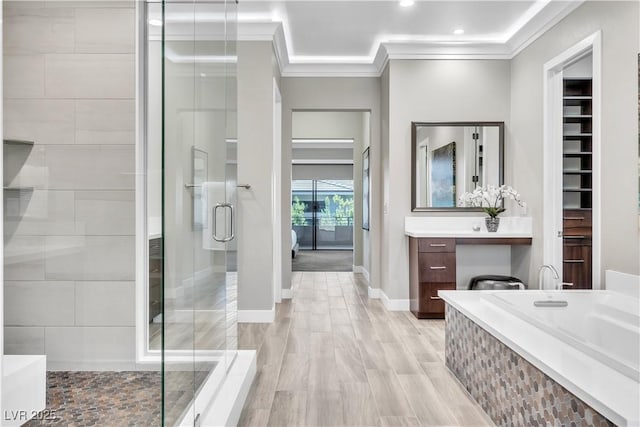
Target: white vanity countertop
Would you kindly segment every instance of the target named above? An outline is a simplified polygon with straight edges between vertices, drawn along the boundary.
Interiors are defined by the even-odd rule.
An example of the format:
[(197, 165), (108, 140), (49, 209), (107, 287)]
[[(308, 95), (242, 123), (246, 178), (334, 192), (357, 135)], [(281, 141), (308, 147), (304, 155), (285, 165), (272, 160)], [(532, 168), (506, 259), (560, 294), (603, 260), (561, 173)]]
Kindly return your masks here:
[[(516, 352), (579, 398), (619, 426), (640, 426), (640, 412), (636, 403), (640, 400), (640, 390), (639, 383), (594, 358), (588, 356), (569, 344), (551, 335), (522, 318), (516, 316), (492, 303), (485, 297), (491, 293), (498, 293), (506, 291), (439, 291), (438, 295), (457, 310)], [(544, 297), (546, 291), (534, 290), (520, 292), (538, 293)]]
[[(405, 235), (418, 238), (454, 238), (458, 237), (465, 238), (532, 238), (532, 217), (500, 217), (500, 225), (497, 232), (487, 232), (485, 224), (485, 217), (481, 216), (457, 216), (421, 217), (409, 216), (405, 218)], [(479, 226), (481, 231), (473, 231), (473, 226)]]

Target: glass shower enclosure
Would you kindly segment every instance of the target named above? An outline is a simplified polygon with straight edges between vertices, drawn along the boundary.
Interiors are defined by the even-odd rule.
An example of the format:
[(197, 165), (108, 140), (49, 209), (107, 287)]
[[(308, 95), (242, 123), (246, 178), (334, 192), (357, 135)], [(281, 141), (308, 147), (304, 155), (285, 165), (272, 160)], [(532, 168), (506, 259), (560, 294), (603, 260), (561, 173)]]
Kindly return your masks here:
[(205, 425), (202, 419), (234, 360), (236, 345), (236, 286), (237, 280), (235, 235), (236, 159), (236, 45), (237, 5), (235, 1), (166, 0), (160, 3), (149, 3), (149, 28), (160, 35), (155, 46), (148, 49), (151, 57), (155, 48), (161, 88), (148, 88), (149, 98), (156, 97), (157, 103), (149, 102), (149, 110), (158, 113), (162, 123), (149, 132), (148, 145), (159, 144), (161, 150), (160, 191), (155, 214), (149, 213), (160, 226), (161, 304), (156, 315), (150, 317), (149, 350), (160, 350), (162, 358), (162, 425)]

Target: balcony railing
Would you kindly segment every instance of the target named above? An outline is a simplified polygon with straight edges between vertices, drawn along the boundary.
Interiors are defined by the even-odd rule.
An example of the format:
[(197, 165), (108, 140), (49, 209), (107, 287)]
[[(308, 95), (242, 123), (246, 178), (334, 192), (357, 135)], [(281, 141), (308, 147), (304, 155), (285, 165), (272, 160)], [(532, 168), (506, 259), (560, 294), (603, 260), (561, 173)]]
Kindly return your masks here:
[[(316, 245), (317, 249), (353, 249), (353, 217), (321, 217), (315, 231)], [(296, 231), (298, 242), (302, 249), (308, 249), (313, 247), (314, 227), (309, 219), (306, 225), (292, 225), (293, 230)]]

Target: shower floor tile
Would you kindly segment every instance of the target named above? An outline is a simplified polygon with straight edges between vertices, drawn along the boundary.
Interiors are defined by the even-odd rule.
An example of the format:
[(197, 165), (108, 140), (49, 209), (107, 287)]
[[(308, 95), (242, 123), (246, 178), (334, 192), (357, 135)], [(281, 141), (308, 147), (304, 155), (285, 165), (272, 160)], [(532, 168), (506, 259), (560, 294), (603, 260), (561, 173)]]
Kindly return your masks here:
[[(161, 425), (162, 404), (161, 393), (162, 387), (161, 374), (157, 371), (49, 371), (47, 375), (47, 408), (23, 426), (29, 427), (44, 426), (119, 426), (136, 427)], [(206, 380), (209, 374), (215, 367), (215, 363), (202, 363), (193, 371), (193, 364), (168, 364), (165, 376), (165, 425), (174, 425), (183, 415), (192, 400), (194, 390), (198, 390)]]
[(56, 371), (47, 373), (47, 409), (24, 425), (30, 427), (41, 426), (159, 426), (161, 422), (161, 376), (159, 372), (141, 371), (106, 372), (84, 371)]

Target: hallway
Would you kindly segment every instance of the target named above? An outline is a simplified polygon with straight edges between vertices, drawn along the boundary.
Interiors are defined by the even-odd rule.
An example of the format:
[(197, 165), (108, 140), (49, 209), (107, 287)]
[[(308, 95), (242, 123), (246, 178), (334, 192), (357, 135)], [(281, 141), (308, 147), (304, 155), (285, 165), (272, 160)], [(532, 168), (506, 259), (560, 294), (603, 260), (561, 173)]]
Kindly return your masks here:
[(257, 349), (258, 371), (241, 416), (239, 426), (439, 426), (443, 425), (472, 426), (493, 425), (444, 366), (444, 322), (439, 320), (419, 320), (407, 312), (388, 312), (380, 301), (367, 299), (367, 287), (361, 275), (352, 273), (296, 272), (293, 276), (294, 299), (277, 305), (276, 321), (271, 324), (239, 324), (239, 349)]

